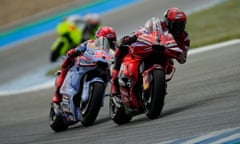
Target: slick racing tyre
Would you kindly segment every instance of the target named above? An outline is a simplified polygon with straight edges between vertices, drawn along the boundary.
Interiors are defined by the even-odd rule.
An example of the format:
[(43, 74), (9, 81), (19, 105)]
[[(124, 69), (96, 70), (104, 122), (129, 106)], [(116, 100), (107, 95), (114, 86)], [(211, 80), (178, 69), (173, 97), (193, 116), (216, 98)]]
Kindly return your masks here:
[(92, 84), (91, 83), (90, 89), (89, 98), (87, 102), (81, 104), (80, 108), (81, 110), (82, 118), (81, 123), (85, 126), (91, 126), (94, 122), (95, 121), (97, 116), (99, 112), (103, 102), (103, 98), (105, 90), (105, 88), (104, 83), (96, 82)]
[(53, 131), (54, 130), (56, 132), (60, 132), (65, 130), (69, 127), (68, 126), (64, 121), (64, 120), (63, 116), (59, 113), (57, 111), (55, 106), (53, 106), (57, 104), (52, 104), (50, 109), (49, 118), (49, 124)]
[(125, 111), (124, 107), (123, 106), (119, 101), (118, 99), (117, 101), (115, 97), (110, 97), (110, 100), (109, 107), (111, 119), (117, 124), (119, 125), (124, 124), (129, 122), (132, 118), (131, 116), (126, 114)]
[(144, 94), (144, 102), (146, 109), (146, 114), (149, 119), (153, 119), (158, 118), (162, 110), (164, 103), (165, 96), (166, 92), (166, 89), (165, 74), (163, 70), (155, 70), (153, 71), (152, 72), (152, 81), (151, 81), (149, 90)]

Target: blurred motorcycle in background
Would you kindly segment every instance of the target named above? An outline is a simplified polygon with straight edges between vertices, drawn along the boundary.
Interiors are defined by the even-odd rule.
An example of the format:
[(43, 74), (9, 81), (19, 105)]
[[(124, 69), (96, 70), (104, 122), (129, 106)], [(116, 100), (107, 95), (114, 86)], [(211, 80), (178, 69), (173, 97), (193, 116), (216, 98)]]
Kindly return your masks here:
[(77, 46), (81, 43), (87, 40), (91, 39), (95, 39), (96, 31), (102, 26), (100, 16), (97, 14), (91, 13), (82, 17), (79, 15), (70, 15), (66, 17), (57, 25), (56, 30), (56, 39), (53, 44), (51, 48), (50, 57), (50, 62), (56, 62), (60, 57), (65, 55), (67, 52), (69, 50), (76, 47)]

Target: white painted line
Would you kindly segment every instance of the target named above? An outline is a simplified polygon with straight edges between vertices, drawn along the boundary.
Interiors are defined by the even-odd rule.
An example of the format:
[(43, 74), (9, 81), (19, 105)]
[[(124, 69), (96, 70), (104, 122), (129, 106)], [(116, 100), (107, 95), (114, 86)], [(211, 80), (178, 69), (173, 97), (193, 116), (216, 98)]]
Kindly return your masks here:
[(206, 134), (205, 136), (205, 134), (201, 136), (195, 138), (184, 142), (183, 144), (194, 144), (203, 140), (216, 136), (223, 133), (222, 131), (215, 131), (217, 132), (213, 132), (209, 134)]
[(234, 134), (219, 140), (212, 143), (210, 144), (221, 144), (226, 143), (230, 141), (235, 139), (240, 138), (240, 133), (235, 133), (237, 134)]
[[(240, 130), (240, 127), (236, 127), (234, 128), (230, 128), (214, 131), (203, 134), (198, 135), (194, 136), (194, 138), (189, 137), (189, 140), (182, 142), (180, 143), (182, 144), (193, 144), (198, 143), (203, 140), (207, 140), (206, 139), (226, 133), (236, 131), (236, 133), (233, 133), (233, 134), (220, 139), (215, 141), (215, 142), (210, 143), (213, 144), (220, 144), (224, 142), (227, 142), (233, 140), (237, 138), (240, 138), (240, 133), (237, 131)], [(162, 142), (156, 143), (154, 144), (166, 144), (179, 143), (182, 139), (180, 138), (178, 139), (176, 139)]]
[(0, 91), (0, 96), (8, 96), (17, 94), (21, 94), (23, 93), (37, 91), (46, 89), (54, 86), (54, 80), (50, 81), (49, 81), (45, 83), (37, 85), (27, 88), (21, 90), (7, 91)]
[[(201, 47), (194, 49), (189, 50), (188, 54), (191, 55), (192, 55), (208, 51), (217, 49), (233, 45), (238, 44), (240, 44), (240, 39), (233, 39), (235, 40), (231, 40), (224, 42), (220, 43), (206, 46), (202, 47)], [(54, 86), (54, 79), (53, 81), (49, 81), (45, 83), (30, 87), (31, 88), (21, 89), (23, 90), (9, 91), (11, 92), (7, 91), (0, 91), (0, 96), (7, 96), (17, 94), (28, 92), (40, 90), (44, 89), (49, 88), (52, 86)]]
[(238, 44), (240, 43), (240, 39), (232, 39), (234, 40), (230, 40), (228, 41), (219, 43), (211, 45), (205, 46), (198, 48), (190, 50), (189, 50), (188, 54), (191, 55), (192, 55), (208, 51), (221, 48), (226, 47), (232, 45)]

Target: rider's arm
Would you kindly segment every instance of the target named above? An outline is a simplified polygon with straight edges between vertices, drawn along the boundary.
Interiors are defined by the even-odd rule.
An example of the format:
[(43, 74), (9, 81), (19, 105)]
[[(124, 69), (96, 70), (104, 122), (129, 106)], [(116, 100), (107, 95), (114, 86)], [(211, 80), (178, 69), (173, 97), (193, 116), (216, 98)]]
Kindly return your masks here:
[(129, 45), (136, 41), (137, 40), (137, 36), (136, 33), (132, 33), (132, 34), (125, 36), (120, 40), (120, 46), (125, 45)]
[(182, 41), (179, 45), (179, 47), (183, 50), (183, 54), (178, 58), (178, 62), (181, 64), (184, 64), (186, 62), (188, 50), (190, 45), (190, 40), (187, 32), (184, 32), (183, 36), (182, 37), (183, 40)]
[(188, 50), (190, 46), (190, 39), (187, 32), (186, 33), (184, 40), (184, 45), (183, 49), (184, 61), (183, 63), (185, 63), (187, 58)]
[(123, 37), (120, 42), (120, 46), (123, 45), (129, 45), (137, 41), (138, 36), (140, 35), (149, 32), (143, 27), (139, 27), (137, 31), (134, 32), (129, 34), (129, 35)]
[(87, 42), (85, 42), (81, 44), (80, 45), (73, 49), (70, 49), (67, 54), (67, 57), (70, 58), (74, 58), (83, 54), (87, 48), (86, 44), (87, 46)]
[(83, 43), (77, 47), (73, 49), (71, 49), (67, 52), (67, 56), (62, 65), (62, 68), (65, 69), (72, 66), (74, 63), (75, 58), (78, 56), (82, 55), (85, 51), (87, 47), (86, 48), (86, 43)]

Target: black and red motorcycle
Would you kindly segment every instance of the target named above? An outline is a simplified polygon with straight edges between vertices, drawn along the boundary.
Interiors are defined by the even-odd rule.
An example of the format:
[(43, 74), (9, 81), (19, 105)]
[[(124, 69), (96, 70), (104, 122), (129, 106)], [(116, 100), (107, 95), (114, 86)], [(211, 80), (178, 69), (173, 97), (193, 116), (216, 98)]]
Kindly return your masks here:
[(110, 115), (113, 121), (118, 124), (123, 124), (129, 122), (133, 116), (145, 113), (149, 119), (154, 119), (159, 117), (163, 108), (165, 96), (166, 94), (167, 82), (172, 79), (176, 69), (171, 61), (174, 59), (179, 59), (183, 55), (183, 51), (179, 48), (171, 33), (167, 32), (162, 33), (158, 32), (153, 32), (150, 34), (142, 34), (138, 36), (137, 41), (128, 46), (129, 52), (124, 58), (119, 72), (118, 79), (120, 87), (121, 97), (110, 97)]

